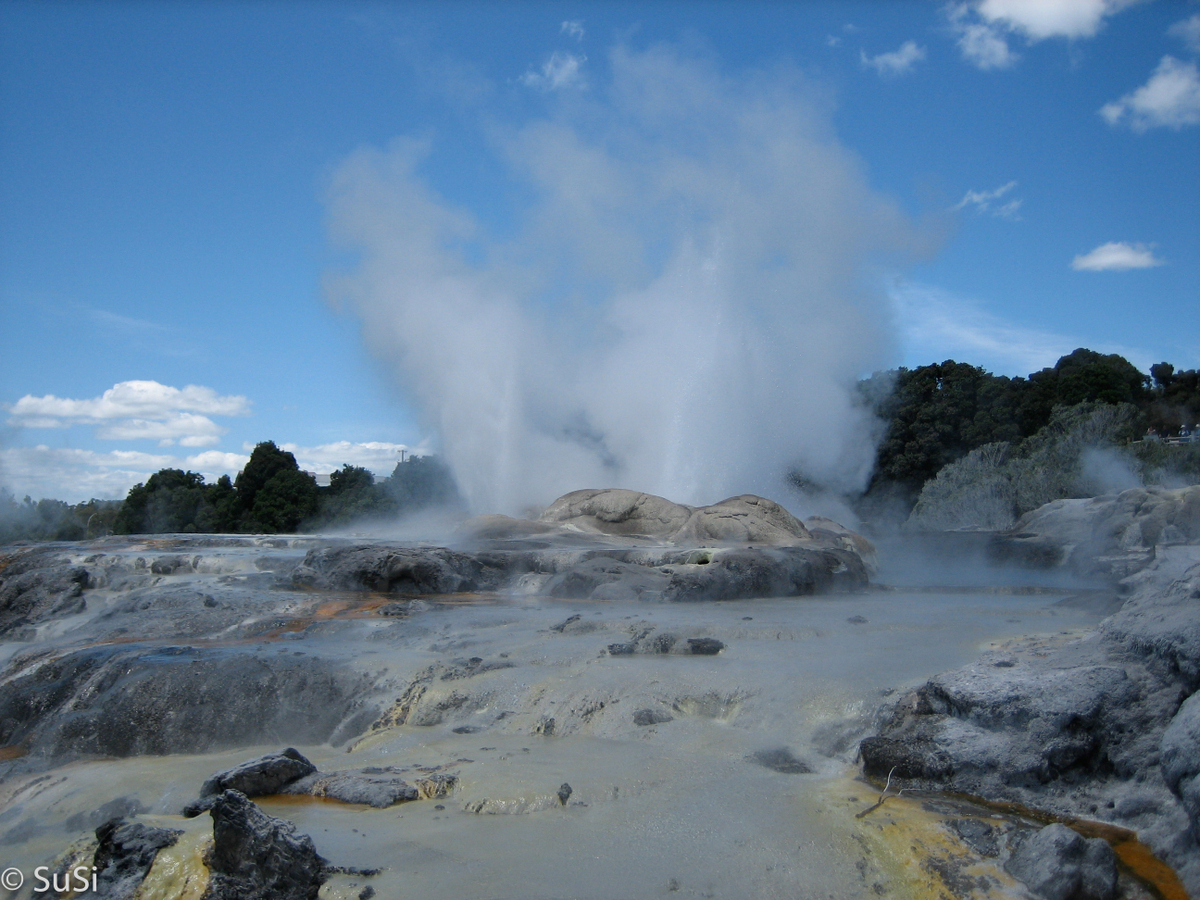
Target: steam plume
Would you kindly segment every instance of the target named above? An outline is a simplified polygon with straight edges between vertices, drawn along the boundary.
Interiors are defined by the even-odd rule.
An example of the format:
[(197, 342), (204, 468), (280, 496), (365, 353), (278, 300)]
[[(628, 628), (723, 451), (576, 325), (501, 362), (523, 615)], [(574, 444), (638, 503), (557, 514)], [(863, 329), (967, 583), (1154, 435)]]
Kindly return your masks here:
[[(727, 77), (666, 47), (637, 53), (621, 47), (610, 54), (611, 80), (593, 96), (551, 97), (551, 114), (515, 127), (491, 127), (492, 149), (517, 183), (503, 214), (456, 208), (422, 177), (422, 164), (439, 150), (435, 141), (399, 138), (384, 149), (361, 149), (340, 165), (329, 191), (333, 239), (360, 253), (355, 268), (328, 280), (330, 301), (361, 316), (369, 349), (392, 366), (399, 383), (443, 443), (445, 456), (473, 510), (511, 512), (581, 487), (624, 486), (691, 503), (709, 503), (743, 491), (780, 496), (784, 477), (793, 467), (825, 486), (847, 491), (863, 485), (873, 458), (873, 422), (854, 402), (854, 381), (886, 360), (890, 327), (886, 295), (873, 285), (871, 264), (906, 241), (907, 224), (891, 205), (870, 191), (856, 159), (836, 142), (824, 112), (808, 101), (802, 80), (788, 72)], [(488, 231), (484, 219), (516, 224)]]

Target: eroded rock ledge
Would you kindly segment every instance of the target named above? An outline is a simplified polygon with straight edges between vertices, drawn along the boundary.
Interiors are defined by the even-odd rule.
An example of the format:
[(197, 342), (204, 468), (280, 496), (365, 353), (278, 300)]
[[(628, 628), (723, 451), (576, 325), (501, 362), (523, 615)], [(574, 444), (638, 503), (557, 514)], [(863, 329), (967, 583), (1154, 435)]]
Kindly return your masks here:
[(900, 700), (877, 735), (860, 744), (865, 773), (911, 788), (964, 793), (996, 801), (1012, 801), (1061, 816), (1103, 820), (1132, 830), (1176, 871), (1190, 895), (1200, 896), (1200, 705), (1194, 693), (1200, 685), (1200, 546), (1158, 547), (1156, 562), (1135, 580), (1136, 589), (1121, 611), (1102, 622), (1098, 632), (1074, 641), (1031, 639), (986, 655), (975, 664), (937, 676)]

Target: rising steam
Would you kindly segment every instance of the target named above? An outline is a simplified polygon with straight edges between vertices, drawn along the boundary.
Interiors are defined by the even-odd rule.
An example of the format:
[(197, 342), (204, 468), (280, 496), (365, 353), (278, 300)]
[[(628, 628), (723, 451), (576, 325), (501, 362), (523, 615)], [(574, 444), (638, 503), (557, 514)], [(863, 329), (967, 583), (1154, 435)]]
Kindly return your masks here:
[[(906, 240), (908, 226), (894, 207), (870, 191), (856, 158), (837, 143), (824, 113), (809, 100), (802, 81), (791, 72), (728, 78), (667, 48), (642, 52), (619, 49), (610, 54), (611, 80), (594, 95), (560, 98), (548, 116), (510, 128), (490, 127), (491, 147), (515, 184), (503, 211), (462, 209), (443, 199), (421, 172), (438, 150), (437, 140), (397, 139), (385, 149), (358, 150), (335, 173), (329, 198), (333, 239), (361, 255), (354, 269), (329, 281), (330, 301), (361, 316), (370, 350), (393, 367), (399, 384), (443, 443), (444, 454), (473, 510), (512, 512), (577, 488), (619, 486), (657, 493), (685, 503), (709, 503), (744, 491), (780, 496), (789, 469), (836, 490), (853, 490), (864, 483), (874, 457), (873, 422), (854, 400), (856, 378), (886, 362), (890, 329), (887, 302), (871, 266)], [(516, 223), (485, 230), (481, 220)]]

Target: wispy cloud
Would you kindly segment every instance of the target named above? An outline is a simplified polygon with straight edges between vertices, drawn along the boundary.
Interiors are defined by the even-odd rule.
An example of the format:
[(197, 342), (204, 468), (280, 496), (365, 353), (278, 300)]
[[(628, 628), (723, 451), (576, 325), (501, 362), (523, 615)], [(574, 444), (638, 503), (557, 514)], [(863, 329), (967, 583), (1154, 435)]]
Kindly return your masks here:
[(1144, 244), (1132, 244), (1125, 242), (1108, 242), (1083, 255), (1076, 255), (1071, 264), (1071, 268), (1078, 271), (1120, 271), (1132, 269), (1148, 268), (1163, 265), (1165, 261), (1154, 256), (1151, 247)]
[(12, 404), (2, 405), (9, 412), (8, 425), (26, 428), (62, 428), (78, 425), (98, 426), (97, 437), (108, 440), (157, 440), (161, 446), (169, 446), (177, 442), (184, 446), (204, 446), (216, 443), (227, 430), (213, 422), (208, 416), (243, 416), (249, 414), (250, 402), (243, 396), (220, 396), (210, 388), (193, 385), (180, 389), (151, 381), (125, 381), (117, 384), (96, 398), (78, 400), (48, 395), (37, 397), (28, 394)]
[(952, 28), (958, 37), (958, 44), (964, 59), (984, 70), (1008, 68), (1020, 58), (1007, 43), (1010, 36), (1019, 36), (1030, 44), (1051, 38), (1081, 39), (1093, 37), (1103, 26), (1105, 20), (1138, 0), (969, 0), (969, 2), (952, 3), (945, 9)]
[(1016, 221), (1020, 221), (1019, 210), (1024, 200), (1017, 198), (1012, 198), (1001, 204), (994, 204), (1018, 185), (1015, 180), (990, 191), (978, 191), (968, 190), (963, 198), (952, 210), (958, 211), (968, 207), (973, 207), (978, 214), (988, 214), (995, 217)]
[(569, 20), (563, 22), (561, 26), (560, 33), (564, 34), (581, 42), (585, 35), (585, 31), (581, 20)]
[(586, 86), (582, 68), (588, 57), (555, 50), (538, 71), (528, 70), (520, 79), (521, 83), (529, 87), (550, 91), (573, 87), (578, 88)]
[(1106, 353), (1119, 353), (1140, 366), (1150, 354), (1117, 345), (1096, 345), (1085, 338), (1017, 325), (989, 311), (977, 300), (960, 297), (932, 286), (906, 283), (894, 286), (890, 293), (900, 331), (906, 365), (921, 365), (952, 359), (971, 362), (997, 374), (1023, 376), (1054, 364), (1060, 357), (1083, 345)]
[(1143, 132), (1154, 127), (1170, 127), (1175, 129), (1200, 123), (1200, 74), (1195, 63), (1185, 63), (1168, 55), (1164, 57), (1147, 83), (1117, 101), (1106, 104), (1098, 112), (1112, 126), (1127, 124), (1136, 132)]
[(925, 59), (926, 53), (925, 49), (919, 46), (913, 41), (909, 40), (903, 43), (898, 50), (884, 53), (871, 57), (867, 56), (865, 52), (860, 50), (860, 59), (863, 66), (873, 68), (882, 76), (897, 76), (910, 72), (916, 62)]
[(1168, 35), (1182, 40), (1187, 48), (1194, 52), (1200, 53), (1200, 14), (1196, 14), (1187, 19), (1174, 23), (1168, 30)]

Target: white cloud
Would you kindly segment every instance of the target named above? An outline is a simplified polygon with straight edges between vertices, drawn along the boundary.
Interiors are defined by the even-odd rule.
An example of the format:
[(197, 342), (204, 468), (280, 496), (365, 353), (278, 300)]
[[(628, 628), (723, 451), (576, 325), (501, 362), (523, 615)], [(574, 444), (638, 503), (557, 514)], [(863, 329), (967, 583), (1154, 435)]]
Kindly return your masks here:
[(521, 83), (527, 86), (549, 91), (572, 87), (585, 87), (582, 68), (586, 60), (586, 56), (555, 50), (537, 73), (531, 69), (519, 78)]
[(1147, 83), (1119, 100), (1105, 105), (1100, 109), (1100, 115), (1111, 125), (1128, 124), (1134, 131), (1143, 132), (1152, 127), (1163, 126), (1176, 129), (1200, 123), (1200, 74), (1195, 63), (1184, 63), (1168, 55), (1164, 57)]
[(918, 46), (914, 41), (908, 40), (898, 50), (884, 53), (869, 58), (864, 51), (860, 51), (861, 62), (864, 66), (874, 68), (880, 75), (889, 76), (895, 76), (904, 74), (910, 71), (915, 63), (924, 59), (926, 55), (925, 49)]
[(97, 437), (108, 440), (158, 440), (163, 447), (178, 442), (184, 446), (205, 446), (215, 443), (226, 430), (211, 420), (208, 416), (241, 416), (249, 414), (249, 401), (243, 395), (220, 396), (210, 388), (193, 385), (180, 389), (151, 381), (125, 381), (117, 384), (96, 398), (78, 400), (47, 395), (39, 397), (27, 395), (4, 407), (10, 414), (7, 424), (25, 428), (61, 428), (76, 425), (98, 426)]
[(1024, 376), (1054, 364), (1059, 358), (1082, 346), (1088, 346), (1100, 352), (1120, 354), (1138, 365), (1148, 365), (1149, 354), (1117, 345), (1097, 345), (1084, 338), (1016, 325), (988, 311), (978, 301), (958, 297), (935, 287), (909, 283), (893, 287), (891, 297), (902, 340), (906, 365), (924, 365), (949, 359), (970, 362), (996, 374), (1012, 376)]
[(972, 205), (979, 214), (987, 213), (995, 217), (1008, 219), (1015, 221), (1020, 220), (1019, 209), (1024, 200), (1014, 198), (998, 206), (994, 206), (994, 201), (998, 200), (1018, 185), (1016, 181), (1011, 181), (991, 191), (976, 191), (968, 190), (964, 197), (952, 210), (958, 211)]
[(104, 499), (122, 499), (134, 484), (145, 481), (158, 469), (178, 466), (174, 456), (125, 451), (100, 452), (67, 448), (55, 448), (39, 445), (35, 447), (11, 447), (0, 450), (0, 483), (18, 498), (28, 495), (35, 499), (54, 498), (73, 503), (93, 498)]
[(948, 6), (948, 13), (952, 28), (958, 35), (957, 43), (964, 58), (982, 70), (1002, 69), (1012, 66), (1020, 57), (1009, 48), (1003, 32), (995, 26), (971, 20), (969, 7), (965, 4)]
[(205, 474), (206, 480), (210, 481), (222, 474), (234, 475), (242, 469), (250, 459), (249, 455), (215, 450), (209, 450), (187, 457), (184, 461), (188, 470), (199, 471)]
[(1165, 261), (1154, 256), (1151, 248), (1143, 244), (1130, 244), (1126, 242), (1110, 242), (1099, 246), (1087, 254), (1075, 256), (1070, 268), (1079, 271), (1120, 271), (1132, 269), (1153, 267), (1163, 265)]
[(581, 42), (585, 34), (582, 21), (578, 20), (569, 20), (563, 22), (559, 32), (573, 38)]
[(1187, 19), (1175, 23), (1168, 30), (1168, 35), (1181, 39), (1190, 51), (1200, 53), (1200, 14), (1196, 14)]
[(205, 446), (217, 443), (220, 437), (227, 430), (219, 426), (209, 418), (191, 413), (174, 413), (160, 421), (141, 419), (124, 419), (102, 427), (97, 432), (97, 437), (106, 440), (157, 440), (162, 447), (171, 446), (177, 442), (184, 446)]
[(1092, 38), (1099, 30), (1105, 18), (1130, 5), (1136, 0), (978, 0), (973, 5), (973, 10), (988, 23), (1022, 33), (1032, 42), (1054, 37), (1077, 38)]
[(960, 51), (965, 59), (983, 70), (1008, 68), (1020, 57), (1009, 48), (1008, 35), (1017, 34), (1030, 44), (1051, 38), (1083, 39), (1093, 37), (1102, 27), (1104, 20), (1137, 0), (972, 0), (966, 2), (950, 4), (946, 9), (952, 28), (957, 34)]

